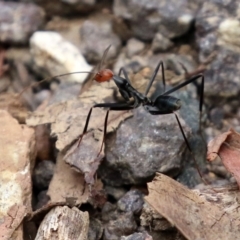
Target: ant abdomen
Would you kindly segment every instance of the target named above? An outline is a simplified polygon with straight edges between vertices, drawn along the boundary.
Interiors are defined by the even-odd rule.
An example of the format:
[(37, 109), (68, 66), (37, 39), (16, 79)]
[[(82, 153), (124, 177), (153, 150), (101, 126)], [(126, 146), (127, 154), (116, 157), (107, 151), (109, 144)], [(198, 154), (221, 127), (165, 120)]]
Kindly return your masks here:
[(153, 105), (152, 106), (146, 105), (145, 108), (150, 114), (155, 115), (170, 114), (177, 110), (179, 110), (181, 107), (181, 100), (172, 96), (168, 96), (160, 95), (160, 96), (156, 98)]

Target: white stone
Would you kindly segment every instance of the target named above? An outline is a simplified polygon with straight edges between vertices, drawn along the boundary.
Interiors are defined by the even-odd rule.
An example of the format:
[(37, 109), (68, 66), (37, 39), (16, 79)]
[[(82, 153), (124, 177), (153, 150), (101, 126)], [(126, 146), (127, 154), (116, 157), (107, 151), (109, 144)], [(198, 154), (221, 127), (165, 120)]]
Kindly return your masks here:
[[(31, 49), (31, 53), (34, 61), (37, 67), (44, 70), (46, 69), (50, 74), (52, 76), (68, 73), (75, 72), (80, 72), (91, 71), (93, 67), (88, 64), (78, 48), (66, 40), (59, 34), (55, 32), (47, 31), (36, 31), (32, 36), (30, 40)], [(69, 81), (81, 83), (85, 80), (89, 73), (80, 73), (78, 74), (72, 74), (65, 77), (66, 81)]]

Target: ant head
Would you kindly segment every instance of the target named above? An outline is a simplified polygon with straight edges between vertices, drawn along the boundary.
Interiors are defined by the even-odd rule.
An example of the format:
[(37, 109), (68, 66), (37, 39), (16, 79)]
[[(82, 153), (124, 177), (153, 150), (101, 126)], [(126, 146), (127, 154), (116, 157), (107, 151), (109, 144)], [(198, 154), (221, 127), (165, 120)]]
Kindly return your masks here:
[(108, 81), (111, 80), (112, 76), (113, 78), (113, 72), (109, 69), (105, 69), (101, 70), (95, 75), (94, 80), (96, 80), (96, 81), (101, 83), (102, 82)]

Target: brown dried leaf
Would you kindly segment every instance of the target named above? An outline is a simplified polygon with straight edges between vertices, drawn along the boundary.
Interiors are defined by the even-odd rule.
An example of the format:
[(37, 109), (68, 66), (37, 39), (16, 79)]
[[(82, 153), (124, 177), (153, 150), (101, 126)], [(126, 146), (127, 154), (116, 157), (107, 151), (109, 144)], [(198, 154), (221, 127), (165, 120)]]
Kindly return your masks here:
[[(112, 96), (114, 90), (110, 89), (106, 89), (99, 85), (91, 87), (88, 93), (83, 93), (79, 99), (70, 100), (65, 102), (58, 103), (48, 106), (44, 109), (39, 111), (34, 112), (31, 117), (27, 120), (27, 124), (31, 126), (35, 126), (43, 124), (50, 123), (51, 125), (51, 136), (57, 136), (56, 148), (61, 151), (66, 148), (75, 141), (79, 137), (83, 130), (88, 113), (90, 109), (95, 102), (102, 103), (104, 98)], [(98, 108), (93, 110), (88, 129), (92, 129), (97, 128), (103, 125), (106, 111)]]
[[(65, 161), (78, 171), (85, 174), (85, 182), (92, 184), (94, 183), (94, 175), (97, 170), (101, 160), (104, 156), (102, 152), (98, 157), (98, 154), (102, 144), (104, 123), (106, 112), (105, 110), (97, 108), (93, 109), (88, 128), (89, 130), (94, 129), (88, 132), (83, 138), (80, 147), (77, 147), (76, 141), (82, 133), (89, 111), (95, 102), (103, 102), (103, 99), (111, 98), (113, 94), (113, 89), (106, 86), (98, 85), (93, 85), (90, 89), (82, 94), (79, 99), (71, 100), (64, 102), (51, 105), (47, 107), (42, 111), (36, 112), (26, 121), (30, 126), (35, 126), (40, 124), (51, 123), (51, 134), (57, 137), (56, 147), (61, 151), (68, 149), (64, 158)], [(129, 112), (117, 111), (111, 111), (108, 120), (107, 132), (110, 132), (116, 129), (121, 122), (133, 114)], [(75, 144), (69, 148), (70, 145), (75, 142)], [(104, 145), (102, 151), (104, 153)]]
[(87, 211), (85, 212), (80, 211), (78, 208), (74, 207), (71, 209), (66, 206), (60, 207), (62, 206), (58, 206), (53, 209), (47, 214), (39, 227), (37, 235), (35, 239), (38, 240), (43, 240), (41, 239), (50, 240), (54, 239), (63, 240), (87, 240), (89, 224), (89, 215)]
[[(35, 112), (28, 120), (27, 118), (27, 124), (31, 126), (36, 126), (42, 124), (51, 123), (51, 136), (57, 136), (56, 148), (61, 151), (70, 145), (74, 141), (79, 137), (83, 129), (86, 119), (89, 110), (92, 105), (90, 104), (86, 104), (76, 99), (65, 102), (59, 103), (46, 107), (44, 111), (39, 112)], [(93, 111), (91, 120), (89, 124), (89, 129), (94, 128), (94, 124), (95, 126), (98, 121), (104, 122), (105, 111), (100, 109), (94, 109)]]
[[(94, 176), (100, 164), (101, 160), (104, 156), (104, 146), (101, 153), (99, 156), (97, 156), (100, 150), (103, 136), (103, 132), (97, 129), (84, 135), (83, 140), (78, 148), (76, 143), (72, 146), (64, 158), (65, 162), (85, 175), (85, 179), (86, 183), (93, 184), (94, 182)], [(125, 119), (133, 115), (131, 112), (113, 111), (109, 113), (108, 126), (107, 130), (110, 132), (117, 128), (120, 123)], [(102, 122), (96, 126), (100, 129)]]
[(8, 111), (11, 115), (19, 121), (19, 123), (25, 123), (26, 119), (27, 118), (29, 114), (27, 109), (24, 105), (20, 100), (18, 96), (18, 95), (11, 93), (1, 93), (0, 98), (0, 109)]
[(87, 202), (89, 195), (88, 188), (85, 188), (85, 184), (84, 177), (82, 174), (72, 170), (63, 160), (63, 154), (59, 153), (55, 170), (54, 175), (50, 183), (47, 195), (49, 195), (50, 196), (51, 202), (66, 202), (67, 197), (68, 198), (75, 198), (76, 200), (75, 204), (81, 204)]
[(0, 225), (0, 239), (20, 239), (23, 233), (22, 230), (22, 221), (27, 212), (31, 211), (32, 192), (31, 175), (31, 171), (33, 167), (36, 155), (34, 130), (29, 128), (25, 125), (21, 125), (6, 111), (0, 109), (0, 174), (0, 190), (1, 194), (0, 201), (0, 214), (1, 218)]
[(207, 160), (210, 161), (211, 161), (215, 160), (218, 155), (219, 150), (221, 146), (223, 143), (231, 133), (231, 131), (227, 131), (229, 132), (226, 132), (222, 134), (211, 140), (208, 144)]
[(198, 195), (174, 180), (162, 174), (157, 174), (154, 180), (148, 184), (149, 194), (145, 199), (157, 212), (165, 217), (169, 222), (177, 227), (186, 238), (192, 240), (199, 239), (203, 240), (216, 239), (220, 240), (231, 239), (239, 239), (240, 230), (239, 228), (240, 218), (238, 212), (238, 207), (234, 207), (230, 213), (224, 210), (216, 204), (209, 202), (200, 195)]
[(235, 178), (239, 186), (240, 186), (240, 134), (235, 131), (231, 128), (229, 131), (222, 134), (217, 137), (211, 141), (208, 145), (208, 158), (206, 158), (210, 161), (214, 160), (217, 155), (219, 155), (225, 167)]

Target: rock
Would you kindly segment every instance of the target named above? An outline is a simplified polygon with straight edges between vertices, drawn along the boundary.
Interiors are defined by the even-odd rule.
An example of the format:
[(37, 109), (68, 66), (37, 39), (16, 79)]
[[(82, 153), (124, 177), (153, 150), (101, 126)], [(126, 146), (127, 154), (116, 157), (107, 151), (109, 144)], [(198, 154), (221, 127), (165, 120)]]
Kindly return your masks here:
[(35, 127), (36, 142), (37, 154), (37, 158), (41, 161), (48, 159), (51, 159), (52, 155), (53, 145), (50, 138), (50, 131), (48, 127), (45, 125), (43, 124)]
[[(175, 96), (181, 99), (182, 103), (182, 106), (180, 110), (180, 114), (188, 126), (191, 128), (192, 132), (187, 138), (193, 153), (192, 156), (188, 150), (183, 158), (182, 164), (183, 163), (182, 169), (183, 169), (178, 179), (180, 182), (186, 185), (191, 188), (200, 183), (203, 182), (196, 168), (193, 157), (194, 157), (197, 163), (199, 170), (202, 174), (206, 171), (206, 158), (207, 142), (203, 137), (204, 135), (203, 130), (203, 126), (201, 134), (199, 131), (199, 100), (196, 99), (196, 89), (192, 88), (194, 84), (189, 84), (186, 91), (178, 91)], [(202, 117), (202, 125), (204, 122), (204, 116), (205, 112), (203, 110)]]
[[(88, 13), (94, 9), (96, 4), (96, 0), (60, 0), (62, 1), (54, 0), (50, 2), (46, 0), (38, 0), (37, 2), (39, 6), (40, 6), (45, 9), (46, 12), (48, 16), (52, 17), (54, 15), (62, 16), (65, 15), (69, 16), (70, 15), (78, 13)], [(23, 0), (21, 1), (28, 2), (33, 2), (30, 0)]]
[[(79, 50), (73, 45), (69, 42), (64, 40), (58, 33), (54, 32), (47, 31), (43, 32), (39, 31), (34, 33), (30, 40), (31, 50), (32, 55), (34, 63), (39, 70), (40, 68), (43, 75), (44, 71), (47, 77), (52, 76), (59, 75), (64, 73), (79, 72), (91, 71), (92, 67), (87, 63)], [(88, 75), (88, 73), (82, 73), (76, 74), (69, 75), (63, 79), (67, 81), (82, 83)]]
[(81, 88), (81, 86), (77, 83), (70, 82), (66, 82), (63, 81), (59, 84), (56, 85), (58, 86), (54, 86), (54, 82), (52, 85), (51, 83), (51, 89), (53, 89), (54, 94), (52, 95), (50, 100), (49, 101), (49, 105), (58, 103), (65, 102), (71, 99), (76, 99), (79, 95)]
[(221, 128), (222, 126), (222, 121), (224, 116), (224, 112), (222, 108), (218, 107), (211, 109), (210, 114), (210, 119), (213, 124), (218, 128)]
[(137, 225), (134, 219), (134, 217), (132, 213), (130, 212), (125, 213), (119, 214), (117, 219), (115, 220), (111, 220), (105, 227), (104, 236), (104, 240), (116, 240), (120, 239), (121, 236), (124, 236), (132, 234), (137, 228)]
[(103, 228), (102, 224), (98, 219), (94, 218), (90, 218), (90, 222), (88, 234), (88, 240), (100, 240), (102, 236), (103, 232)]
[(37, 203), (34, 207), (34, 211), (35, 210), (42, 208), (45, 204), (46, 205), (50, 199), (48, 195), (47, 194), (47, 190), (44, 190), (40, 192), (39, 193), (37, 196)]
[(156, 33), (154, 37), (152, 42), (152, 46), (151, 47), (154, 53), (160, 52), (164, 52), (168, 50), (172, 47), (173, 47), (174, 43), (169, 39), (165, 37), (160, 33), (158, 33), (160, 32)]
[(111, 220), (115, 220), (117, 217), (117, 213), (116, 211), (117, 207), (116, 205), (109, 202), (106, 202), (103, 207), (102, 210), (101, 214), (102, 216), (102, 220), (105, 222), (109, 222)]
[(184, 34), (188, 31), (195, 17), (195, 13), (198, 9), (198, 5), (200, 1), (183, 0), (175, 2), (175, 0), (167, 1), (163, 1), (159, 5), (159, 1), (153, 0), (136, 1), (132, 0), (126, 1), (115, 0), (113, 5), (113, 9), (116, 16), (121, 17), (129, 24), (134, 36), (143, 40), (152, 40), (157, 32), (161, 33), (164, 36), (169, 39), (182, 36)]
[(25, 123), (26, 119), (27, 118), (29, 114), (28, 110), (26, 106), (21, 100), (18, 95), (8, 92), (4, 93), (1, 93), (0, 98), (0, 109), (8, 111), (11, 115), (19, 121), (19, 123)]
[(110, 20), (101, 20), (101, 18), (98, 22), (96, 21), (92, 21), (88, 20), (84, 22), (80, 30), (81, 42), (81, 47), (83, 54), (89, 62), (99, 63), (101, 60), (103, 56), (103, 54), (106, 48), (110, 45), (111, 45), (111, 47), (108, 52), (105, 60), (108, 59), (116, 57), (118, 53), (119, 49), (121, 45), (121, 42), (119, 38), (112, 30), (112, 26)]
[(118, 57), (114, 66), (114, 73), (117, 74), (119, 73), (120, 68), (124, 67), (128, 74), (131, 73), (136, 73), (140, 71), (143, 67), (147, 66), (148, 62), (147, 59), (147, 57), (143, 56), (138, 56), (136, 55), (129, 59), (127, 56), (126, 52), (121, 52)]
[(0, 42), (7, 43), (7, 44), (11, 43), (16, 44), (27, 44), (30, 36), (34, 32), (38, 30), (44, 23), (45, 13), (43, 9), (32, 3), (23, 3), (7, 2), (1, 1), (0, 4)]
[(166, 57), (165, 63), (169, 69), (170, 68), (173, 71), (178, 75), (182, 74), (186, 74), (185, 73), (183, 66), (187, 69), (188, 72), (192, 72), (196, 70), (197, 66), (197, 64), (196, 62), (191, 55), (181, 54), (168, 54)]
[(23, 233), (23, 219), (26, 215), (28, 213), (32, 211), (31, 203), (32, 199), (32, 190), (31, 173), (34, 163), (36, 154), (35, 145), (35, 139), (34, 130), (25, 125), (21, 125), (7, 112), (3, 110), (0, 110), (0, 153), (0, 185), (1, 197), (0, 202), (1, 210), (0, 208), (1, 222), (1, 232), (0, 237), (5, 236), (1, 239), (11, 239), (15, 234), (16, 239), (22, 239)]
[(6, 75), (1, 76), (0, 81), (0, 93), (6, 91), (9, 86), (10, 86), (11, 82), (10, 78), (9, 76), (5, 74)]
[(146, 202), (143, 206), (142, 212), (140, 218), (140, 225), (143, 227), (152, 229), (154, 231), (169, 231), (173, 229), (173, 226), (162, 216), (156, 211), (147, 203)]
[(108, 195), (112, 197), (116, 200), (118, 200), (125, 195), (126, 191), (124, 188), (117, 188), (110, 186), (105, 186), (105, 190), (107, 194)]
[(137, 39), (133, 38), (132, 38), (128, 40), (127, 45), (127, 56), (130, 58), (135, 55), (139, 54), (144, 49), (145, 45), (144, 43)]
[(88, 212), (81, 212), (78, 208), (74, 207), (71, 209), (66, 206), (61, 207), (59, 206), (52, 209), (45, 217), (41, 223), (38, 230), (35, 240), (45, 239), (50, 240), (54, 239), (63, 240), (69, 239), (70, 240), (87, 240), (89, 224), (89, 216)]
[(137, 190), (131, 190), (124, 195), (117, 203), (118, 209), (125, 212), (129, 212), (129, 211), (134, 213), (135, 214), (139, 214), (142, 209), (144, 203), (143, 196), (142, 192), (136, 189)]
[[(181, 162), (181, 156), (186, 149), (186, 145), (183, 138), (174, 115), (155, 116), (148, 114), (143, 108), (134, 109), (134, 117), (123, 122), (116, 132), (107, 137), (106, 146), (106, 160), (102, 162), (99, 171), (99, 175), (103, 181), (113, 186), (121, 186), (127, 184), (139, 184), (144, 183), (153, 177), (157, 171), (163, 172), (170, 175), (175, 176), (179, 173)], [(182, 118), (181, 121), (187, 136), (189, 132), (186, 128)]]
[(211, 104), (216, 107), (220, 101), (216, 101), (215, 98), (224, 99), (224, 98), (237, 97), (239, 93), (240, 85), (239, 79), (238, 77), (240, 73), (239, 63), (240, 57), (240, 45), (238, 40), (240, 35), (240, 22), (238, 18), (238, 12), (240, 11), (240, 7), (238, 1), (234, 0), (226, 4), (225, 0), (216, 2), (212, 0), (210, 1), (204, 2), (196, 18), (196, 30), (197, 41), (200, 51), (200, 61), (203, 62), (215, 52), (216, 54), (205, 73), (205, 94)]
[(128, 236), (121, 237), (121, 240), (153, 240), (152, 236), (151, 236), (146, 232), (142, 232), (144, 233), (135, 233)]
[(52, 161), (46, 160), (42, 161), (40, 161), (37, 165), (34, 170), (33, 177), (33, 182), (35, 187), (40, 190), (44, 190), (48, 188), (50, 182), (53, 176), (55, 165)]

